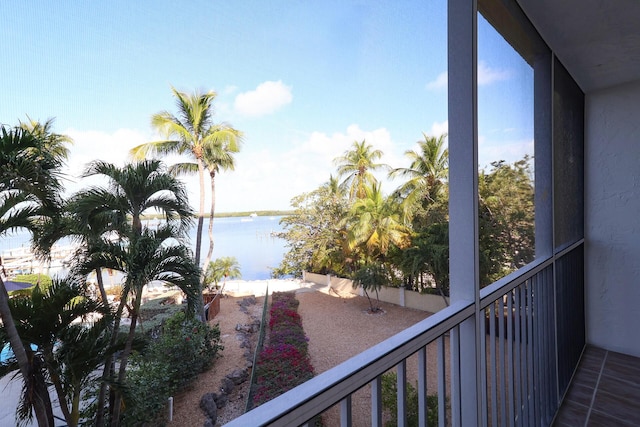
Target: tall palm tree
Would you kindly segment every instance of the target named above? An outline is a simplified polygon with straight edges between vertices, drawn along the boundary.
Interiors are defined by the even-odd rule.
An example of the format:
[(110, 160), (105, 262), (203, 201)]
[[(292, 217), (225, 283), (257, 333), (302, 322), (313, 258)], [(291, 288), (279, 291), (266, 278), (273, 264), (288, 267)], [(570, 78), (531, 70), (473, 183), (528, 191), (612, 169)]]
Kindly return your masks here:
[(368, 144), (363, 140), (362, 142), (354, 141), (350, 150), (345, 151), (343, 155), (334, 159), (334, 162), (337, 166), (338, 177), (344, 179), (341, 185), (349, 188), (349, 195), (351, 200), (358, 198), (364, 198), (366, 195), (366, 186), (375, 184), (376, 179), (372, 172), (381, 169), (388, 169), (388, 165), (375, 162), (383, 157), (383, 152), (380, 150), (374, 150), (372, 145)]
[[(37, 230), (43, 219), (58, 209), (61, 186), (59, 179), (61, 160), (45, 148), (42, 141), (30, 133), (19, 128), (12, 129), (2, 126), (0, 130), (0, 192), (0, 238), (13, 230), (23, 228), (33, 232)], [(31, 405), (34, 410), (39, 426), (53, 425), (53, 416), (48, 390), (32, 380), (35, 379), (33, 369), (12, 315), (7, 291), (4, 283), (0, 277), (0, 316), (26, 386), (30, 387)]]
[[(213, 107), (213, 102), (217, 94), (213, 90), (206, 93), (196, 92), (190, 95), (171, 88), (176, 99), (178, 114), (174, 115), (166, 110), (152, 116), (152, 126), (160, 132), (167, 139), (159, 141), (146, 143), (133, 148), (130, 153), (134, 159), (142, 159), (150, 156), (175, 154), (186, 155), (195, 160), (197, 168), (187, 165), (177, 167), (176, 171), (184, 173), (190, 173), (197, 169), (200, 189), (199, 214), (196, 238), (195, 262), (199, 265), (200, 260), (205, 198), (204, 172), (206, 167), (217, 172), (221, 169), (225, 169), (226, 156), (236, 152), (242, 135), (239, 131), (224, 123), (216, 124), (212, 123)], [(214, 208), (215, 194), (212, 192), (212, 212)], [(207, 166), (207, 158), (214, 161)]]
[(442, 191), (448, 176), (448, 151), (446, 147), (446, 134), (437, 137), (429, 136), (423, 133), (423, 140), (418, 141), (419, 151), (407, 150), (404, 155), (411, 161), (409, 168), (397, 168), (390, 171), (389, 176), (394, 177), (399, 176), (408, 180), (398, 188), (398, 192), (404, 197), (409, 209), (426, 201), (433, 202)]
[[(214, 133), (218, 139), (205, 146), (203, 152), (203, 159), (206, 169), (209, 173), (211, 190), (211, 204), (208, 227), (209, 245), (208, 251), (203, 265), (207, 266), (212, 258), (214, 247), (213, 225), (214, 221), (216, 200), (215, 196), (216, 192), (216, 184), (215, 179), (217, 174), (221, 171), (235, 169), (235, 161), (234, 154), (239, 152), (242, 140), (242, 134), (238, 131), (229, 127), (222, 127)], [(180, 163), (170, 166), (169, 171), (177, 175), (197, 173), (197, 164), (191, 163)]]

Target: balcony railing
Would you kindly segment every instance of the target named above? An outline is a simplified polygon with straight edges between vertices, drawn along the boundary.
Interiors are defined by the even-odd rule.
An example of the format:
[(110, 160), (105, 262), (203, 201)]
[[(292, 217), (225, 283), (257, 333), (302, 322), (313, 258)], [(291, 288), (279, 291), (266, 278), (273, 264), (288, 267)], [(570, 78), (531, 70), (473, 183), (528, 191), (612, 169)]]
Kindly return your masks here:
[[(478, 388), (478, 425), (550, 425), (585, 345), (584, 320), (583, 240), (552, 257), (534, 262), (482, 290), (480, 304), (458, 302), (354, 357), (234, 420), (227, 426), (311, 426), (316, 418), (334, 406), (338, 407), (341, 426), (362, 425), (383, 426), (383, 419), (381, 378), (384, 373), (394, 369), (397, 374), (397, 414), (399, 426), (406, 425), (408, 407), (405, 392), (408, 361), (416, 365), (419, 426), (427, 425), (428, 410), (437, 410), (439, 426), (460, 424), (462, 405), (461, 388), (474, 387)], [(460, 326), (466, 319), (477, 318), (476, 356), (479, 360), (475, 384), (461, 383), (460, 346)], [(366, 390), (370, 395), (370, 420), (353, 420), (352, 397), (358, 390)], [(438, 409), (427, 406), (427, 395), (437, 391)]]

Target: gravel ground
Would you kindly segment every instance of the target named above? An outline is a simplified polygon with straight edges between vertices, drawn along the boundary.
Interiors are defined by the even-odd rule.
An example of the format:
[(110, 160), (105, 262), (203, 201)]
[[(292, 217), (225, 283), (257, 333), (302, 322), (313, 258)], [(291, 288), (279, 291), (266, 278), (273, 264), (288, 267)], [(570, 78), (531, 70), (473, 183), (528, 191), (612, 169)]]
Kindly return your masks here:
[[(405, 308), (381, 302), (382, 312), (374, 314), (368, 312), (369, 303), (365, 297), (328, 295), (322, 292), (304, 289), (297, 292), (297, 297), (300, 301), (299, 312), (302, 317), (304, 330), (309, 339), (309, 349), (313, 366), (318, 374), (323, 372), (429, 316), (426, 312)], [(259, 318), (264, 298), (258, 298), (249, 315), (241, 311), (238, 302), (242, 298), (226, 298), (221, 301), (221, 311), (214, 321), (220, 324), (224, 349), (221, 356), (210, 370), (199, 377), (193, 388), (176, 397), (172, 426), (202, 426), (206, 420), (204, 414), (199, 408), (200, 397), (205, 393), (219, 390), (222, 379), (236, 368), (246, 367), (247, 362), (235, 329), (237, 324), (248, 324), (252, 321), (251, 316)], [(365, 426), (370, 424), (370, 391), (365, 387), (352, 397), (354, 426)], [(230, 397), (230, 401), (219, 413), (219, 423), (223, 424), (243, 413), (247, 392), (246, 387), (239, 387)], [(337, 409), (331, 409), (322, 416), (326, 427), (339, 425)], [(409, 379), (415, 378), (416, 362), (410, 359), (408, 363)], [(434, 361), (435, 349), (428, 348), (428, 357)], [(430, 365), (427, 378), (435, 378), (435, 373)]]

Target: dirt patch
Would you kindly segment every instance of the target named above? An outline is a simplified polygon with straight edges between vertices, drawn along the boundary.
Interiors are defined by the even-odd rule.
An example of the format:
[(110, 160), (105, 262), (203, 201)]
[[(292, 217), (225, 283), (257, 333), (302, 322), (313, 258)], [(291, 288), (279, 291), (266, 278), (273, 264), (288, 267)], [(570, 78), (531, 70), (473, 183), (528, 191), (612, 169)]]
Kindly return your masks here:
[[(372, 314), (368, 313), (369, 304), (366, 298), (357, 296), (343, 297), (332, 296), (321, 292), (304, 290), (297, 293), (297, 297), (300, 303), (298, 310), (302, 318), (305, 333), (309, 339), (309, 349), (312, 363), (317, 375), (337, 365), (429, 316), (430, 313), (401, 307), (386, 303), (381, 303), (382, 312)], [(206, 418), (198, 406), (202, 395), (209, 392), (217, 392), (224, 377), (238, 367), (247, 366), (244, 357), (245, 349), (240, 348), (240, 340), (236, 337), (235, 325), (249, 323), (247, 315), (241, 311), (237, 302), (240, 298), (226, 298), (221, 301), (221, 312), (215, 320), (220, 323), (224, 349), (221, 357), (210, 370), (199, 377), (193, 388), (176, 399), (174, 421), (169, 425), (176, 426), (202, 426)], [(236, 394), (218, 413), (220, 425), (229, 421), (243, 413), (248, 387), (248, 382), (236, 389)], [(370, 424), (370, 394), (367, 386), (352, 397), (354, 426)], [(337, 409), (332, 409), (323, 416), (326, 425), (339, 425)], [(258, 298), (255, 307), (258, 319), (261, 314), (263, 298)], [(409, 372), (415, 371), (415, 363), (409, 360)]]

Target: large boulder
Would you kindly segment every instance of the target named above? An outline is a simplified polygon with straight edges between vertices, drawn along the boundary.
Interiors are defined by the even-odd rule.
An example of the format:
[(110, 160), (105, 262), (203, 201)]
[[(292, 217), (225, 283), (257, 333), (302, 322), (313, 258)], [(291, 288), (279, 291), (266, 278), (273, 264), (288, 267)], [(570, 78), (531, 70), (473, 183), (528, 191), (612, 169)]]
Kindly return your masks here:
[(216, 393), (205, 393), (202, 397), (200, 401), (200, 407), (205, 413), (213, 425), (215, 425), (217, 418), (217, 402), (216, 404), (217, 397)]

